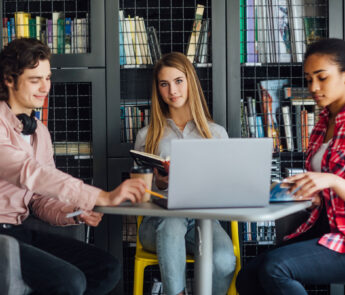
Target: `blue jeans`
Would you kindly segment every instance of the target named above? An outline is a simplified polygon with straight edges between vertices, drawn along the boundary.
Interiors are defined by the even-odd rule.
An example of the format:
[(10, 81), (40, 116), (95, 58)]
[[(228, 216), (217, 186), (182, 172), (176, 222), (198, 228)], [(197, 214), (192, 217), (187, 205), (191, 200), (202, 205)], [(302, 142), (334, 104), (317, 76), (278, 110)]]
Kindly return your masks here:
[(97, 295), (106, 294), (115, 287), (121, 276), (120, 265), (111, 255), (106, 252), (91, 245), (72, 239), (65, 238), (61, 236), (54, 235), (26, 229), (21, 226), (16, 226), (9, 229), (1, 229), (0, 233), (14, 237), (19, 241), (22, 276), (26, 284), (33, 290), (34, 294), (57, 294), (72, 295), (93, 294)]
[[(194, 254), (195, 248), (195, 240), (194, 219), (180, 218), (171, 218), (145, 217), (139, 229), (139, 237), (143, 246), (147, 251), (156, 252), (158, 257), (161, 275), (164, 291), (167, 295), (176, 295), (185, 289), (186, 253)], [(233, 246), (230, 238), (221, 226), (218, 221), (213, 221), (213, 295), (220, 295), (226, 294), (232, 279), (236, 264), (236, 259), (233, 253)]]
[(237, 278), (236, 284), (238, 292), (242, 295), (250, 294), (299, 295), (306, 295), (308, 294), (302, 284), (318, 284), (345, 283), (345, 277), (344, 273), (345, 265), (345, 254), (338, 253), (318, 244), (319, 237), (309, 240), (295, 243), (272, 250), (262, 254), (250, 261), (240, 272)]

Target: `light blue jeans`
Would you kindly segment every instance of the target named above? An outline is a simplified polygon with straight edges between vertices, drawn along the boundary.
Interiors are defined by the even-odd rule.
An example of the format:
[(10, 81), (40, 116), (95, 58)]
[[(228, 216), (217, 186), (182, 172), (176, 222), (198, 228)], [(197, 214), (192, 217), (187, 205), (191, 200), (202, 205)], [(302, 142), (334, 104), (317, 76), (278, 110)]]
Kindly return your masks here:
[[(152, 252), (156, 252), (158, 257), (162, 281), (165, 294), (170, 295), (175, 295), (181, 292), (185, 289), (186, 257), (186, 253), (194, 254), (195, 246), (195, 232), (194, 228), (195, 220), (186, 218), (175, 218), (145, 217), (139, 229), (139, 238), (145, 250)], [(233, 246), (230, 237), (222, 227), (218, 221), (212, 221), (213, 233), (213, 282), (212, 287), (214, 295), (225, 295), (231, 283), (236, 264), (236, 259), (233, 252)]]

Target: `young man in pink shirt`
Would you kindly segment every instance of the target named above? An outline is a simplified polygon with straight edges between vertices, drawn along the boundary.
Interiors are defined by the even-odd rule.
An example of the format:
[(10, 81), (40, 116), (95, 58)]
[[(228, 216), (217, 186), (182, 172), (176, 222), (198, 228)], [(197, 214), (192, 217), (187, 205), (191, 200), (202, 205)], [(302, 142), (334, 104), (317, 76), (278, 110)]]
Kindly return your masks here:
[[(33, 117), (33, 109), (42, 107), (51, 87), (50, 52), (49, 48), (38, 40), (23, 38), (14, 40), (6, 46), (0, 54), (0, 224), (0, 233), (15, 237), (19, 241), (22, 275), (25, 282), (36, 294), (106, 294), (114, 288), (120, 277), (119, 263), (109, 254), (92, 246), (78, 241), (27, 230), (22, 225), (29, 214), (29, 208), (39, 218), (53, 225), (63, 226), (83, 222), (92, 226), (98, 226), (103, 214), (92, 211), (95, 205), (116, 206), (126, 200), (140, 203), (145, 192), (145, 183), (139, 179), (128, 179), (111, 192), (103, 191), (56, 169), (53, 159), (53, 150), (49, 132), (45, 125)], [(66, 214), (82, 209), (84, 213), (76, 218), (67, 218)]]

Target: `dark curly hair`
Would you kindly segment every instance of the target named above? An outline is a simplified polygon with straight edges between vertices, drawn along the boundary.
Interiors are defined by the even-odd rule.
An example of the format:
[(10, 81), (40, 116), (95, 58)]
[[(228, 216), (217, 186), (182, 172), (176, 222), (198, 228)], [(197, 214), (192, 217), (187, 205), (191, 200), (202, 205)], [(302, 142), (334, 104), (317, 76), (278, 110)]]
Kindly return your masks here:
[(334, 38), (330, 38), (328, 39), (322, 39), (315, 42), (308, 46), (304, 56), (304, 60), (305, 60), (311, 55), (316, 54), (325, 55), (329, 55), (331, 59), (332, 60), (337, 64), (341, 72), (345, 72), (345, 41), (340, 39)]
[(0, 100), (5, 101), (9, 99), (8, 89), (6, 85), (5, 86), (5, 81), (13, 81), (15, 88), (17, 87), (18, 77), (23, 73), (25, 69), (32, 69), (37, 67), (39, 60), (50, 60), (51, 54), (49, 47), (38, 40), (29, 38), (19, 38), (21, 39), (16, 39), (11, 42), (1, 51), (0, 56)]

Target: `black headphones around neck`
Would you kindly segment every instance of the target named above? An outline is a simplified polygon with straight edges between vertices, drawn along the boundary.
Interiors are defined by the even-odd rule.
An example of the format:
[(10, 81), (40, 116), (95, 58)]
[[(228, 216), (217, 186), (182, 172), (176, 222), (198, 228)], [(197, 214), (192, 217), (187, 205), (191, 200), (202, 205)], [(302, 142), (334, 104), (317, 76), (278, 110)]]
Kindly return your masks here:
[(34, 109), (29, 117), (26, 113), (19, 114), (18, 113), (17, 118), (22, 122), (23, 126), (22, 134), (27, 135), (35, 134), (34, 133), (37, 127), (37, 123), (35, 117), (35, 113)]

